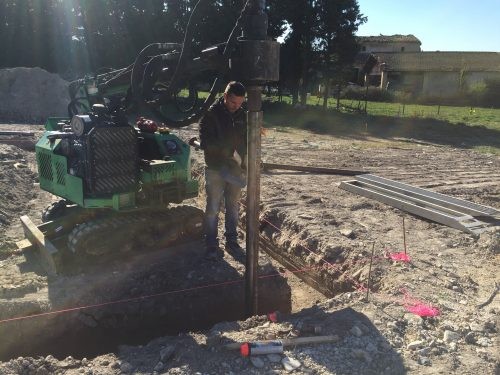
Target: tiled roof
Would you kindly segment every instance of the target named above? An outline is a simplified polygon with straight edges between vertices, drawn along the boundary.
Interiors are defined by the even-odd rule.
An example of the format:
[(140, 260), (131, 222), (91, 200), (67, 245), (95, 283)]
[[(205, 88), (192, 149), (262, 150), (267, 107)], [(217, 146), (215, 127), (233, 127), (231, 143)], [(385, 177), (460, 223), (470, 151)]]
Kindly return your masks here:
[(394, 35), (381, 35), (377, 36), (358, 36), (358, 43), (384, 43), (407, 42), (411, 42), (421, 44), (420, 40), (411, 34), (407, 35), (402, 35), (398, 34)]
[(386, 53), (374, 53), (378, 59), (380, 64), (385, 63), (385, 69), (389, 71), (459, 71), (463, 69), (470, 71), (485, 71), (500, 72), (500, 52), (415, 52), (393, 53), (388, 52)]

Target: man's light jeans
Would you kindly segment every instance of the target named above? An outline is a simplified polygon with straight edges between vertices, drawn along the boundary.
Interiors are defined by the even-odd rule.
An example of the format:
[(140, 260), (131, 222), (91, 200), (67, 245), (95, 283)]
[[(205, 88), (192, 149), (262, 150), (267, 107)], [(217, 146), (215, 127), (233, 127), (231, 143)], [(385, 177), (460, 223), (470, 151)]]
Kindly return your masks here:
[(218, 246), (218, 218), (222, 200), (224, 198), (225, 214), (225, 232), (226, 242), (237, 241), (237, 226), (239, 218), (239, 201), (241, 193), (241, 188), (235, 185), (226, 182), (222, 176), (220, 171), (206, 168), (205, 173), (205, 177), (207, 201), (205, 213), (205, 225), (206, 247)]

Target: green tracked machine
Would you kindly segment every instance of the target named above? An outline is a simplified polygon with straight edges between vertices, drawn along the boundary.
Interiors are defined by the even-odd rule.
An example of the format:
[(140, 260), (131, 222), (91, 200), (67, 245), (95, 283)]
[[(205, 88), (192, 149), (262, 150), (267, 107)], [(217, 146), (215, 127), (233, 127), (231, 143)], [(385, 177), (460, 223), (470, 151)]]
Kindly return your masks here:
[(71, 253), (85, 256), (101, 256), (111, 251), (120, 251), (167, 245), (182, 235), (201, 235), (203, 212), (190, 206), (168, 207), (173, 203), (179, 203), (198, 195), (198, 182), (191, 177), (190, 146), (167, 129), (161, 128), (157, 130), (154, 122), (140, 119), (137, 127), (131, 126), (121, 113), (108, 113), (104, 106), (94, 105), (92, 111), (85, 115), (74, 115), (71, 119), (51, 118), (47, 121), (44, 134), (35, 146), (40, 187), (62, 199), (48, 207), (42, 214), (42, 221), (69, 222), (74, 228), (69, 228), (67, 246)]
[[(182, 139), (170, 130), (185, 127), (200, 119), (229, 80), (236, 79), (256, 88), (279, 79), (279, 44), (267, 37), (267, 18), (264, 0), (247, 0), (226, 42), (195, 51), (191, 44), (201, 7), (207, 0), (201, 0), (194, 8), (185, 31), (184, 43), (153, 43), (143, 49), (132, 64), (124, 68), (86, 76), (69, 84), (68, 118), (48, 118), (43, 135), (36, 145), (36, 157), (39, 175), (40, 188), (61, 198), (42, 213), (43, 224), (37, 226), (26, 216), (21, 217), (27, 239), (19, 247), (38, 247), (45, 268), (49, 274), (57, 274), (59, 263), (67, 257), (78, 262), (84, 262), (89, 259), (101, 261), (108, 257), (135, 249), (162, 248), (181, 238), (199, 237), (202, 232), (203, 212), (195, 207), (181, 203), (198, 195), (198, 181), (192, 178), (190, 144), (196, 146), (196, 142)], [(199, 99), (198, 90), (210, 87), (209, 95), (203, 101)], [(254, 94), (251, 99), (254, 112), (259, 102)]]

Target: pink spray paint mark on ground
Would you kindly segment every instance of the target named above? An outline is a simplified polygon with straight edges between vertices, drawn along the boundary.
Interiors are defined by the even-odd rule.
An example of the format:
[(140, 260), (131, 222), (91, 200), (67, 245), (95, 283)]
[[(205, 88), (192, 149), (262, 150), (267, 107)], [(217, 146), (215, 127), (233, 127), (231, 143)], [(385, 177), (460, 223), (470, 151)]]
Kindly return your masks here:
[(406, 290), (402, 289), (401, 291), (404, 295), (404, 306), (407, 311), (417, 315), (421, 317), (431, 317), (438, 316), (440, 313), (439, 309), (428, 304), (415, 298)]
[(391, 260), (398, 261), (406, 263), (408, 263), (411, 261), (411, 257), (405, 253), (404, 252), (400, 252), (398, 253), (389, 253), (388, 256)]
[(405, 306), (406, 310), (421, 317), (431, 317), (438, 316), (440, 312), (439, 309), (436, 308), (429, 305), (423, 304), (415, 304), (417, 305), (409, 306)]

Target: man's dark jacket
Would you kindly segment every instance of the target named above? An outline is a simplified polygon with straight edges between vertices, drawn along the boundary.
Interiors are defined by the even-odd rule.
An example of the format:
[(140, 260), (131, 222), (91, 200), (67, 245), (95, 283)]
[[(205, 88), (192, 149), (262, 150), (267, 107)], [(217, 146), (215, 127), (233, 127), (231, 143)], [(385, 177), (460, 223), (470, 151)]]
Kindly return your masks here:
[(227, 110), (224, 104), (224, 98), (220, 97), (209, 109), (199, 124), (201, 147), (204, 151), (206, 166), (210, 169), (218, 169), (229, 164), (228, 163), (236, 150), (241, 157), (244, 161), (247, 151), (247, 135), (246, 112), (242, 107), (232, 114)]

